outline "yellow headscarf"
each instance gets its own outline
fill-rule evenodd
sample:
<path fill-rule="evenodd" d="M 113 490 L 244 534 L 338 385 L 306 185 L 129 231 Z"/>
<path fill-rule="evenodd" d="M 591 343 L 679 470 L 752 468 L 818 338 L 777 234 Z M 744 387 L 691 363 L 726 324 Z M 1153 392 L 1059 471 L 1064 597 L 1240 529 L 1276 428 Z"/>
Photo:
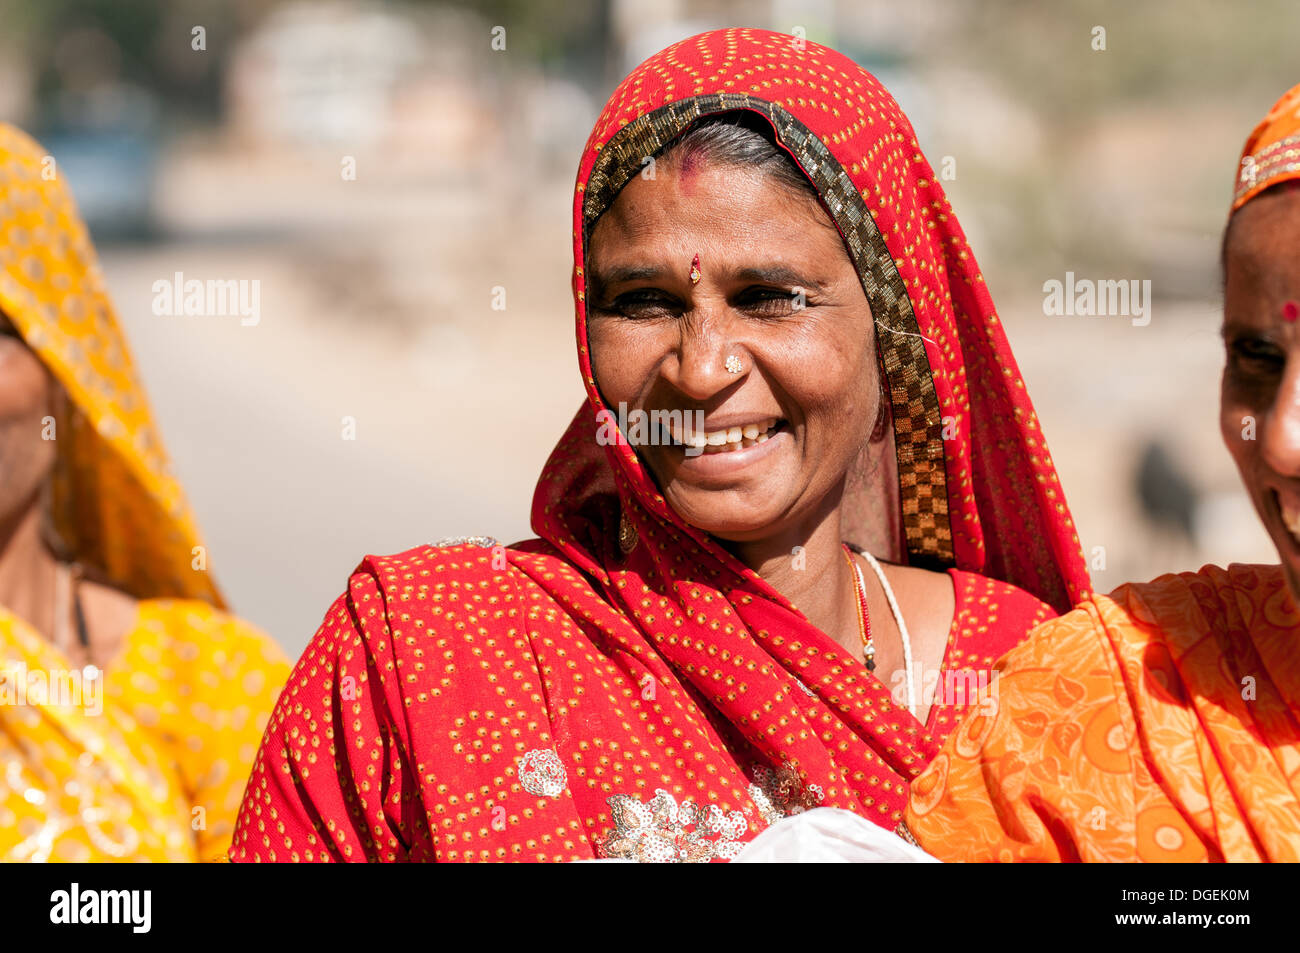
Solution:
<path fill-rule="evenodd" d="M 0 122 L 0 308 L 65 389 L 71 406 L 70 419 L 57 421 L 57 457 L 48 517 L 68 556 L 138 598 L 193 597 L 223 608 L 223 600 L 206 568 L 195 522 L 169 464 L 106 290 L 94 249 L 54 159 L 22 131 Z"/>

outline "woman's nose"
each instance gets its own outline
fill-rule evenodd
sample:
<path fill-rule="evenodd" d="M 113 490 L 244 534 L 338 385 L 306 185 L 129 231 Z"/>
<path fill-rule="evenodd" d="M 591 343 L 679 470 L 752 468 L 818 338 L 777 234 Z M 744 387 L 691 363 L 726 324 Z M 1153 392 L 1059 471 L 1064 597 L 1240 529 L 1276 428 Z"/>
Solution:
<path fill-rule="evenodd" d="M 1300 360 L 1290 360 L 1260 432 L 1261 450 L 1265 463 L 1280 476 L 1300 477 Z"/>
<path fill-rule="evenodd" d="M 665 376 L 671 384 L 683 394 L 696 401 L 705 401 L 741 378 L 727 369 L 728 356 L 744 359 L 743 350 L 731 343 L 729 321 L 726 315 L 702 307 L 683 316 L 679 324 L 680 336 L 676 352 L 675 366 L 670 366 Z"/>

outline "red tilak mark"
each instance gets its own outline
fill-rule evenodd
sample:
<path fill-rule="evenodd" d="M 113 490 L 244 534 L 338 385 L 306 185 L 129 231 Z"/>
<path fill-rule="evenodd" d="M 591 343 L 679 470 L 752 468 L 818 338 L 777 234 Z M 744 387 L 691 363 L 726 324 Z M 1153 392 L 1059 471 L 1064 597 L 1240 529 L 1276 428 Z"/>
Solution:
<path fill-rule="evenodd" d="M 702 276 L 699 265 L 700 265 L 699 255 L 697 253 L 693 259 L 690 271 L 690 280 L 693 285 L 698 284 Z"/>
<path fill-rule="evenodd" d="M 680 157 L 678 164 L 678 177 L 683 186 L 690 186 L 699 173 L 703 164 L 701 152 L 693 149 Z"/>
<path fill-rule="evenodd" d="M 1300 316 L 1300 306 L 1295 301 L 1289 300 L 1283 305 L 1282 314 L 1285 320 L 1289 322 L 1295 322 Z"/>

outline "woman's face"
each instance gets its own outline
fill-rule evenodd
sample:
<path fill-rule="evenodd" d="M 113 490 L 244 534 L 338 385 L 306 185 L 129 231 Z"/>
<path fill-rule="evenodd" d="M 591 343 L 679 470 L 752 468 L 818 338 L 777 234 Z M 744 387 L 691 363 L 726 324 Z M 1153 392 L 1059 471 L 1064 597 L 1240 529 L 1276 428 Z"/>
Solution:
<path fill-rule="evenodd" d="M 730 442 L 695 453 L 656 437 L 657 445 L 637 447 L 671 507 L 689 523 L 721 538 L 742 542 L 763 539 L 815 517 L 842 491 L 844 476 L 867 441 L 881 402 L 871 313 L 858 277 L 837 230 L 818 202 L 748 168 L 677 160 L 658 161 L 654 179 L 636 175 L 593 229 L 587 255 L 589 342 L 597 385 L 611 411 L 702 411 L 705 436 L 729 431 Z M 744 429 L 774 422 L 765 439 L 746 438 Z M 738 358 L 739 374 L 728 371 L 728 357 Z M 698 255 L 698 281 L 692 281 L 692 264 Z"/>
<path fill-rule="evenodd" d="M 1251 200 L 1236 214 L 1225 251 L 1225 310 L 1224 337 L 1227 354 L 1221 389 L 1221 432 L 1260 517 L 1278 549 L 1291 591 L 1300 600 L 1300 321 L 1300 188 L 1270 191 Z"/>
<path fill-rule="evenodd" d="M 38 490 L 53 466 L 56 453 L 54 440 L 43 440 L 44 418 L 51 413 L 54 385 L 44 365 L 28 348 L 4 314 L 0 312 L 0 527 L 6 527 L 37 499 Z"/>

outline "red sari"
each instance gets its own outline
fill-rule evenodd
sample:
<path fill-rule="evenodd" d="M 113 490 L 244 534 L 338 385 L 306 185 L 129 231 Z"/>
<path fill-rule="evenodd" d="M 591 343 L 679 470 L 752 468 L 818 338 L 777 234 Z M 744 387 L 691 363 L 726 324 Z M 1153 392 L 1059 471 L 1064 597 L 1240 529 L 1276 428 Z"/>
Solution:
<path fill-rule="evenodd" d="M 596 421 L 605 406 L 592 378 L 585 315 L 584 238 L 640 164 L 706 114 L 743 109 L 761 114 L 816 187 L 844 239 L 877 320 L 879 349 L 889 387 L 900 480 L 901 520 L 910 562 L 949 570 L 958 599 L 944 669 L 988 667 L 1036 623 L 1082 598 L 1088 585 L 1076 535 L 1033 411 L 973 256 L 906 118 L 875 78 L 833 50 L 777 33 L 731 28 L 684 40 L 642 63 L 614 92 L 589 140 L 579 172 L 574 209 L 576 329 L 587 399 L 542 472 L 532 508 L 536 538 L 506 548 L 481 539 L 364 560 L 305 652 L 278 703 L 253 771 L 230 854 L 231 860 L 560 860 L 609 856 L 649 860 L 726 860 L 776 818 L 814 806 L 845 807 L 894 830 L 901 822 L 909 783 L 937 753 L 959 709 L 939 703 L 921 726 L 872 673 L 707 534 L 684 523 L 668 506 L 630 446 L 598 446 Z"/>

